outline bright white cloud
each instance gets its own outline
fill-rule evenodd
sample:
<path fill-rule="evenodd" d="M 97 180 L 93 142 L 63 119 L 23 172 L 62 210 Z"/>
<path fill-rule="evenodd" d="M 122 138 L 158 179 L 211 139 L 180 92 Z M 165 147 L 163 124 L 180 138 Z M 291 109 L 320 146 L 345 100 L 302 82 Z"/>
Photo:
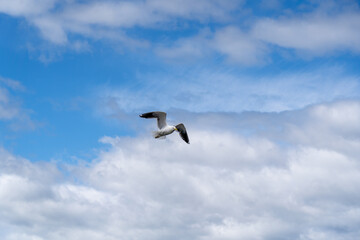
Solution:
<path fill-rule="evenodd" d="M 346 239 L 355 240 L 359 236 L 360 212 L 359 200 L 360 168 L 358 145 L 349 144 L 349 149 L 334 148 L 329 140 L 335 143 L 358 141 L 358 126 L 354 125 L 360 111 L 359 101 L 348 101 L 310 107 L 306 109 L 275 114 L 229 114 L 224 116 L 216 114 L 193 114 L 187 125 L 191 141 L 190 145 L 184 144 L 178 136 L 169 136 L 167 140 L 153 140 L 148 133 L 134 138 L 104 137 L 100 140 L 110 147 L 102 150 L 94 161 L 87 165 L 70 166 L 65 178 L 53 164 L 33 163 L 14 156 L 2 149 L 0 153 L 0 224 L 2 239 L 84 239 L 164 239 L 300 239 Z M 313 130 L 322 124 L 323 141 L 329 143 L 321 146 L 316 143 L 319 139 L 304 142 L 303 136 L 295 136 L 291 130 L 295 127 L 303 130 L 304 135 L 311 139 Z M 243 135 L 235 123 L 243 124 L 251 123 L 246 130 L 254 132 L 250 135 Z M 339 128 L 344 127 L 344 131 L 334 131 L 334 124 Z M 230 125 L 220 124 L 223 120 Z M 353 117 L 341 113 L 350 113 Z M 272 125 L 273 119 L 278 124 Z"/>

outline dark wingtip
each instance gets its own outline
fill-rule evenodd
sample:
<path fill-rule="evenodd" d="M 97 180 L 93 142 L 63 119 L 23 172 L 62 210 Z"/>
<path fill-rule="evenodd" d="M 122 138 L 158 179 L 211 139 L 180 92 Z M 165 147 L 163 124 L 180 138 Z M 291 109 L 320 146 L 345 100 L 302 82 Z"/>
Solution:
<path fill-rule="evenodd" d="M 140 115 L 139 116 L 143 118 L 156 118 L 156 116 L 154 116 L 154 112 L 147 112 L 149 113 L 144 113 Z"/>

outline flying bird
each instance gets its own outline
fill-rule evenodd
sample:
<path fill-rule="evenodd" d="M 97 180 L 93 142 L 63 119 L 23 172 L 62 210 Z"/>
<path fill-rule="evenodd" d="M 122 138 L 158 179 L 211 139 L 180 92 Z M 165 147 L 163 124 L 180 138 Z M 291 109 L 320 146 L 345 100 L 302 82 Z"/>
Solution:
<path fill-rule="evenodd" d="M 174 131 L 178 131 L 180 136 L 185 142 L 189 144 L 189 140 L 185 126 L 181 123 L 175 126 L 169 125 L 166 122 L 166 113 L 164 112 L 157 111 L 155 112 L 150 112 L 139 115 L 140 117 L 145 118 L 157 118 L 157 123 L 159 130 L 153 132 L 153 136 L 156 138 L 165 138 L 165 136 L 170 134 L 174 132 Z"/>

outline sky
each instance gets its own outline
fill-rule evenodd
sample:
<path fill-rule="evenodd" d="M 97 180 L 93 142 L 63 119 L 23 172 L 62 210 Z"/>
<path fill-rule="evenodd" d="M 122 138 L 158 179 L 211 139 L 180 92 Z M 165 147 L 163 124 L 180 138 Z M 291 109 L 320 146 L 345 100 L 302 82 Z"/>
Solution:
<path fill-rule="evenodd" d="M 170 240 L 182 239 L 205 240 L 282 240 L 356 240 L 360 234 L 360 92 L 360 6 L 358 1 L 280 0 L 257 1 L 235 0 L 117 0 L 0 0 L 0 238 L 6 240 L 38 240 L 79 239 Z M 185 123 L 190 140 L 189 146 L 175 133 L 162 140 L 153 139 L 151 134 L 156 128 L 155 120 L 141 119 L 137 115 L 150 111 L 167 111 L 169 124 Z"/>

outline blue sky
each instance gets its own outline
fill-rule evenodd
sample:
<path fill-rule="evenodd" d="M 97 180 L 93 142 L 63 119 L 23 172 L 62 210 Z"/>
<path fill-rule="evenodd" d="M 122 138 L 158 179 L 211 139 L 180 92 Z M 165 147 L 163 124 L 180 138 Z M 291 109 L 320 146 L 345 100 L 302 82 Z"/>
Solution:
<path fill-rule="evenodd" d="M 288 1 L 152 0 L 118 1 L 0 0 L 0 156 L 3 169 L 0 176 L 1 195 L 9 196 L 0 209 L 10 209 L 0 214 L 0 235 L 5 239 L 76 239 L 80 231 L 89 239 L 117 239 L 120 235 L 132 239 L 355 239 L 359 231 L 359 204 L 350 201 L 359 197 L 353 185 L 360 180 L 359 150 L 360 78 L 360 8 L 358 1 Z M 175 135 L 164 141 L 151 139 L 154 122 L 138 118 L 138 114 L 154 110 L 168 111 L 169 122 L 183 121 L 188 128 L 191 143 L 188 147 Z M 117 222 L 106 226 L 94 218 L 98 214 L 108 214 L 113 211 L 103 222 Z M 347 176 L 334 183 L 335 168 Z M 339 209 L 345 210 L 342 220 L 347 226 L 332 218 L 338 215 Z M 264 196 L 275 198 L 280 195 L 282 205 L 278 205 Z M 61 219 L 44 224 L 50 217 L 60 215 Z M 49 203 L 45 210 L 37 209 L 43 201 Z M 35 191 L 21 193 L 25 185 Z M 327 182 L 333 183 L 334 192 L 329 192 Z M 14 188 L 20 192 L 9 195 L 7 191 Z M 84 219 L 83 212 L 90 211 L 89 219 Z M 31 215 L 37 216 L 35 223 L 28 220 Z M 69 226 L 66 219 L 72 219 L 75 226 Z M 36 210 L 26 209 L 26 201 Z M 239 208 L 234 213 L 228 208 Z M 11 210 L 21 208 L 22 213 Z M 67 205 L 74 200 L 75 206 Z"/>

